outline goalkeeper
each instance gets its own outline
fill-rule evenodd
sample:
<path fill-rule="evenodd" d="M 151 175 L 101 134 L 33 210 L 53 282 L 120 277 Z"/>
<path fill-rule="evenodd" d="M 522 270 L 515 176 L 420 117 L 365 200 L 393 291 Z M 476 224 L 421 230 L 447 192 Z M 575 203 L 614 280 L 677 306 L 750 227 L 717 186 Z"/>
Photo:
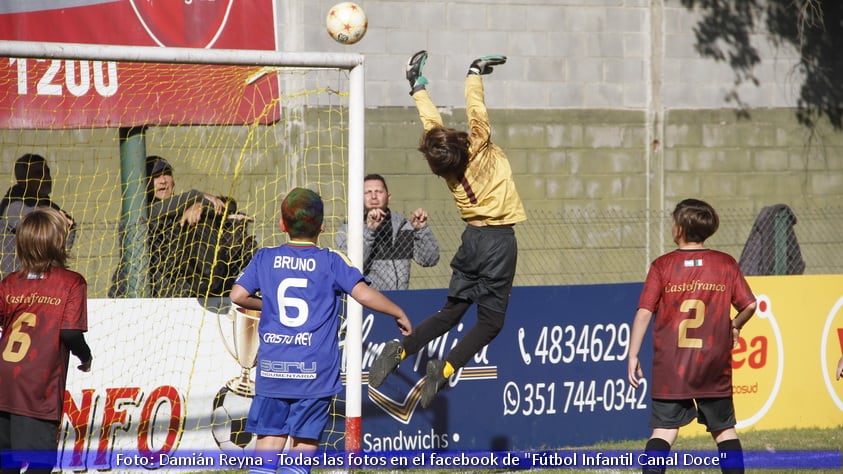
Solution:
<path fill-rule="evenodd" d="M 430 341 L 444 334 L 457 325 L 471 304 L 477 304 L 477 324 L 453 347 L 444 360 L 429 360 L 420 399 L 421 406 L 426 409 L 451 375 L 498 335 L 503 326 L 516 268 L 517 248 L 514 225 L 526 220 L 526 214 L 514 183 L 509 162 L 503 150 L 491 142 L 491 127 L 484 99 L 484 90 L 481 76 L 492 72 L 493 66 L 506 63 L 506 56 L 488 56 L 474 60 L 470 66 L 465 82 L 465 94 L 470 133 L 445 127 L 441 116 L 426 90 L 428 81 L 421 73 L 427 58 L 426 50 L 411 56 L 405 73 L 424 128 L 419 147 L 433 173 L 444 179 L 465 224 L 460 247 L 451 262 L 452 273 L 446 302 L 441 309 L 418 325 L 412 334 L 399 341 L 388 342 L 369 370 L 369 387 L 377 388 L 404 358 L 419 351 Z"/>

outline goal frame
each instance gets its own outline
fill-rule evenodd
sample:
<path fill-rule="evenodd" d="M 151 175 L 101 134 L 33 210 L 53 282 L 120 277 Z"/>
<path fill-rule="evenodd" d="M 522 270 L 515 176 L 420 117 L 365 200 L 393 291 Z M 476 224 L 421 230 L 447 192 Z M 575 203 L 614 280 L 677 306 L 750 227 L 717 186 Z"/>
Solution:
<path fill-rule="evenodd" d="M 364 55 L 356 53 L 301 52 L 285 52 L 258 50 L 210 49 L 167 47 L 123 46 L 0 40 L 0 56 L 11 58 L 99 60 L 144 63 L 197 64 L 311 68 L 316 69 L 339 69 L 349 71 L 348 134 L 347 228 L 347 255 L 355 266 L 362 269 L 363 257 L 363 199 L 365 115 L 365 78 Z M 362 379 L 362 306 L 352 298 L 347 298 L 345 351 L 346 363 L 345 451 L 361 451 Z"/>

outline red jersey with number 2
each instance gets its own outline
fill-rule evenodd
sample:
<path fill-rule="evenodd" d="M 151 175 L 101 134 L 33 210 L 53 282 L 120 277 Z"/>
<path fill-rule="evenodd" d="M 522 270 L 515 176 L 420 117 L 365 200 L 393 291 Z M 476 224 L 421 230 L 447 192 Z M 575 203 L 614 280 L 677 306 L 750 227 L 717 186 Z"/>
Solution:
<path fill-rule="evenodd" d="M 653 312 L 653 344 L 654 350 L 651 387 L 651 397 L 655 399 L 682 399 L 732 396 L 731 350 L 732 346 L 731 316 L 733 307 L 739 311 L 751 304 L 755 298 L 734 258 L 725 253 L 709 249 L 682 250 L 678 249 L 656 259 L 650 267 L 639 302 L 638 307 Z"/>
<path fill-rule="evenodd" d="M 47 420 L 60 420 L 61 416 L 69 361 L 69 350 L 60 342 L 60 331 L 64 329 L 87 330 L 87 287 L 85 279 L 78 273 L 54 266 L 47 274 L 29 276 L 21 272 L 12 273 L 0 283 L 0 325 L 2 329 L 0 336 L 0 411 Z"/>

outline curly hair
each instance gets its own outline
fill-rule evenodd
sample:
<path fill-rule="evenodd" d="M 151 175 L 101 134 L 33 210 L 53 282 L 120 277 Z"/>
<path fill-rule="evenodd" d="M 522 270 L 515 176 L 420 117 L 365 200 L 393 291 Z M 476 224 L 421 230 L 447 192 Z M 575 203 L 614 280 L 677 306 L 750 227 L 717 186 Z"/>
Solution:
<path fill-rule="evenodd" d="M 469 136 L 466 132 L 444 127 L 436 127 L 425 132 L 422 136 L 418 150 L 424 155 L 432 172 L 442 178 L 461 179 L 467 167 L 469 159 Z"/>

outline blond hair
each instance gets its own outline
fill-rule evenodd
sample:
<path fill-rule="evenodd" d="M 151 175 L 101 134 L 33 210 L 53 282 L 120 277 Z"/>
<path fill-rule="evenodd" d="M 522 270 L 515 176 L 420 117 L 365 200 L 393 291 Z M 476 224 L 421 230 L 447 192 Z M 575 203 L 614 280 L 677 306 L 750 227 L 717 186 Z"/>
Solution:
<path fill-rule="evenodd" d="M 40 207 L 26 215 L 16 229 L 16 251 L 21 264 L 21 271 L 28 273 L 43 273 L 52 267 L 66 267 L 68 256 L 66 248 L 69 226 L 67 219 L 61 211 L 47 207 Z"/>

